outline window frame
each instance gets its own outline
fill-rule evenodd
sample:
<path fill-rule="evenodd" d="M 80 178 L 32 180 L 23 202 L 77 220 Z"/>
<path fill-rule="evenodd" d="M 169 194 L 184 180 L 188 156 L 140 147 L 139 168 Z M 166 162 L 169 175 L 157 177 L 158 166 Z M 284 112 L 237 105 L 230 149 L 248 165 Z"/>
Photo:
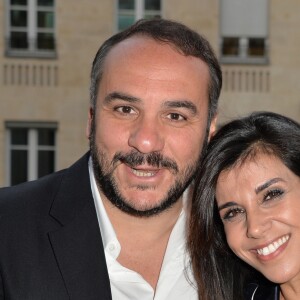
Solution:
<path fill-rule="evenodd" d="M 154 18 L 157 15 L 162 18 L 163 5 L 163 1 L 159 0 L 160 2 L 160 9 L 159 11 L 155 10 L 145 10 L 145 1 L 147 0 L 134 0 L 134 8 L 133 10 L 129 9 L 120 9 L 119 6 L 119 0 L 116 0 L 116 28 L 117 32 L 118 32 L 124 29 L 123 27 L 123 29 L 119 27 L 119 19 L 120 15 L 133 15 L 134 19 L 134 22 L 140 19 L 145 17 L 147 13 L 148 14 L 153 15 Z"/>
<path fill-rule="evenodd" d="M 28 0 L 26 5 L 11 5 L 11 0 L 5 0 L 5 55 L 9 57 L 23 57 L 46 58 L 56 58 L 57 54 L 56 37 L 56 0 L 53 0 L 54 2 L 53 6 L 48 7 L 46 6 L 38 6 L 37 0 Z M 14 9 L 27 10 L 27 26 L 21 27 L 17 27 L 11 26 L 10 21 L 11 11 Z M 11 46 L 11 37 L 14 30 L 17 32 L 22 32 L 26 33 L 27 37 L 26 41 L 28 46 L 25 48 L 15 48 Z M 53 28 L 38 28 L 38 12 L 53 12 Z M 42 49 L 38 48 L 38 33 L 49 33 L 53 35 L 53 49 Z"/>
<path fill-rule="evenodd" d="M 264 65 L 269 63 L 269 47 L 268 38 L 264 38 L 264 55 L 259 56 L 249 55 L 249 40 L 251 39 L 255 39 L 255 37 L 221 37 L 220 46 L 220 62 L 224 64 L 255 64 Z M 224 55 L 223 52 L 224 39 L 226 39 L 227 38 L 234 38 L 238 39 L 238 54 L 236 55 Z M 262 39 L 261 37 L 258 39 Z"/>
<path fill-rule="evenodd" d="M 27 168 L 27 181 L 38 179 L 38 155 L 40 150 L 50 151 L 54 151 L 54 161 L 53 170 L 56 171 L 57 169 L 57 134 L 58 126 L 56 122 L 23 122 L 5 121 L 6 143 L 6 176 L 5 180 L 7 185 L 10 186 L 11 184 L 11 176 L 12 172 L 11 167 L 11 150 L 27 150 L 27 159 L 28 163 Z M 12 145 L 11 136 L 11 129 L 27 129 L 27 135 L 28 139 L 26 145 Z M 54 145 L 38 145 L 38 129 L 48 129 L 54 131 Z"/>
<path fill-rule="evenodd" d="M 249 3 L 236 0 L 226 2 L 222 0 L 219 0 L 220 15 L 219 20 L 219 54 L 220 62 L 224 64 L 236 64 L 265 65 L 269 64 L 270 55 L 269 50 L 269 26 L 268 22 L 270 17 L 270 5 L 269 0 L 264 1 L 263 3 L 257 0 L 258 3 L 253 2 L 249 8 Z M 224 54 L 223 49 L 227 39 L 237 39 L 237 55 L 228 55 Z M 263 5 L 258 14 L 258 21 L 259 27 L 250 26 L 253 21 L 250 13 L 248 18 L 245 19 L 243 13 L 248 9 L 252 12 L 256 11 L 260 6 L 258 5 Z M 258 55 L 254 54 L 256 49 L 250 48 L 251 40 L 257 40 L 257 44 L 261 44 L 262 46 L 257 53 Z M 235 14 L 239 13 L 235 19 L 231 13 Z M 237 5 L 236 10 L 231 5 Z M 228 15 L 228 8 L 230 12 Z"/>

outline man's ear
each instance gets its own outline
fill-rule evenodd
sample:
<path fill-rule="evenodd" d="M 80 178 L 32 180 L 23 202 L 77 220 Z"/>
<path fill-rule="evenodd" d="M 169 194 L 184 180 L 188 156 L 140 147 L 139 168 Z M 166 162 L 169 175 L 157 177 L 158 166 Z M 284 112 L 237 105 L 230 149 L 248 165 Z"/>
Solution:
<path fill-rule="evenodd" d="M 216 114 L 215 114 L 211 121 L 210 127 L 209 131 L 208 140 L 210 140 L 214 134 L 217 128 L 217 119 L 218 115 Z"/>
<path fill-rule="evenodd" d="M 88 113 L 88 117 L 86 129 L 86 136 L 89 140 L 91 135 L 92 129 L 92 121 L 94 117 L 94 111 L 92 107 L 90 107 Z"/>

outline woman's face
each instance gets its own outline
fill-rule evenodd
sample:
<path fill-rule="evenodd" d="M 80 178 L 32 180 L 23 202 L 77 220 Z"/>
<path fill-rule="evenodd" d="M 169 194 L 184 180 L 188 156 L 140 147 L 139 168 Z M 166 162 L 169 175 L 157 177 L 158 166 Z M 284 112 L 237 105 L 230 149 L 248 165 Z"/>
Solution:
<path fill-rule="evenodd" d="M 216 197 L 221 218 L 223 222 L 228 244 L 236 255 L 259 271 L 270 280 L 277 283 L 291 282 L 295 280 L 300 280 L 300 178 L 288 169 L 279 158 L 258 152 L 254 157 L 248 159 L 230 170 L 224 171 L 220 174 L 217 184 Z"/>

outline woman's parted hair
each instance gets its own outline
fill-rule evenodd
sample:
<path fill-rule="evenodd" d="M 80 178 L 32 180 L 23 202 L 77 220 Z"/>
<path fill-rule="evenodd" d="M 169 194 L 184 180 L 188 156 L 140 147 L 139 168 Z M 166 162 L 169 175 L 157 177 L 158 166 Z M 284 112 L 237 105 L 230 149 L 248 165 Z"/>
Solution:
<path fill-rule="evenodd" d="M 195 181 L 195 188 L 192 205 L 188 241 L 188 245 L 191 255 L 191 260 L 199 290 L 199 296 L 204 300 L 225 300 L 241 299 L 243 280 L 242 272 L 247 272 L 251 269 L 234 256 L 227 245 L 222 223 L 215 202 L 215 190 L 220 173 L 233 167 L 238 163 L 242 163 L 250 155 L 254 155 L 259 151 L 274 155 L 280 159 L 293 173 L 300 177 L 300 124 L 290 118 L 271 112 L 256 112 L 246 117 L 229 122 L 218 131 L 210 142 Z"/>

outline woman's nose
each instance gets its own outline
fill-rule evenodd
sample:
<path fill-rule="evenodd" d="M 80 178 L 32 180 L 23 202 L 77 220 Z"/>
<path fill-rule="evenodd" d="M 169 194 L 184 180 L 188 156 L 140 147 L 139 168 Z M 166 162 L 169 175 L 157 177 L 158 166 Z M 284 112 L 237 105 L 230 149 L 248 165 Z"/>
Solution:
<path fill-rule="evenodd" d="M 265 213 L 261 213 L 255 212 L 257 213 L 248 213 L 247 216 L 247 236 L 250 238 L 259 238 L 264 237 L 267 231 L 271 228 L 272 224 L 271 220 L 269 216 L 264 214 Z"/>

